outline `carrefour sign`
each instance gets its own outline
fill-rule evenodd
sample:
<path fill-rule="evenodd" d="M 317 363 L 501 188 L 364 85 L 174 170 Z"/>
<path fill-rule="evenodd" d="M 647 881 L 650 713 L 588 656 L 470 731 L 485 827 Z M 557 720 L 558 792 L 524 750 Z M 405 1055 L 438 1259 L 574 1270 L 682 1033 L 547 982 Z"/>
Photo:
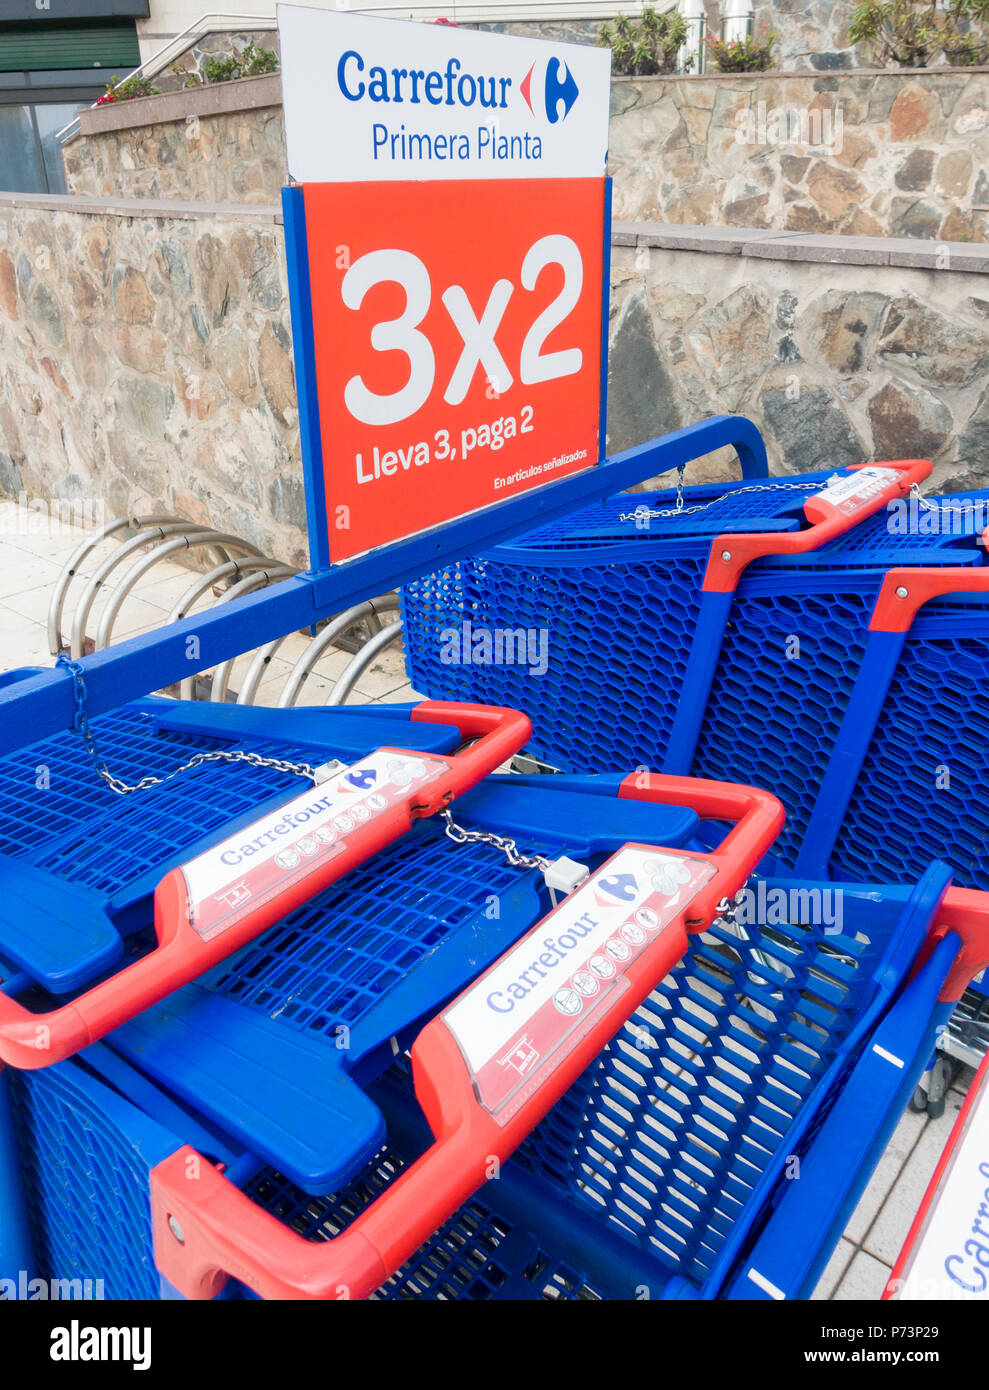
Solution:
<path fill-rule="evenodd" d="M 537 178 L 603 176 L 606 160 L 610 70 L 610 51 L 592 46 L 556 44 L 430 24 L 419 24 L 283 5 L 278 7 L 282 70 L 293 78 L 284 82 L 283 101 L 289 174 L 296 182 Z"/>

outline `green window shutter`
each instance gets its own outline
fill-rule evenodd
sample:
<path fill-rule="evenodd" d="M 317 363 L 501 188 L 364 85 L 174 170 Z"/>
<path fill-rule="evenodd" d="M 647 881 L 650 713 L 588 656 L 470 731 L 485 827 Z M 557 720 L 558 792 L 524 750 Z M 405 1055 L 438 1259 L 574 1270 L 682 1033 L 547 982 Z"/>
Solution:
<path fill-rule="evenodd" d="M 111 70 L 122 78 L 139 65 L 141 60 L 134 21 L 80 27 L 47 25 L 34 28 L 0 31 L 0 71 L 35 71 L 96 68 Z"/>

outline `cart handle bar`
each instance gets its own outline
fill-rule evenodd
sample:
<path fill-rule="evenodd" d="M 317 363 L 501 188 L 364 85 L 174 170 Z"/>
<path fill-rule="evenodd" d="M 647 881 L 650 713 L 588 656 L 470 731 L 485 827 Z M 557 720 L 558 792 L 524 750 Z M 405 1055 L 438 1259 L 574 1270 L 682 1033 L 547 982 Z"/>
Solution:
<path fill-rule="evenodd" d="M 723 534 L 713 541 L 702 587 L 705 591 L 731 593 L 736 589 L 744 569 L 756 559 L 769 555 L 789 556 L 814 551 L 847 531 L 899 496 L 904 496 L 932 472 L 932 465 L 928 460 L 911 459 L 872 464 L 850 465 L 850 471 L 868 468 L 892 471 L 897 475 L 886 480 L 870 479 L 859 492 L 846 493 L 851 479 L 839 480 L 843 488 L 835 495 L 835 487 L 829 485 L 808 499 L 804 507 L 805 516 L 811 524 L 807 529 L 792 533 Z"/>
<path fill-rule="evenodd" d="M 426 700 L 411 710 L 410 719 L 456 726 L 466 742 L 459 751 L 441 757 L 400 749 L 383 749 L 295 798 L 184 865 L 171 869 L 154 892 L 155 950 L 67 1004 L 46 1013 L 33 1013 L 0 991 L 0 1062 L 22 1069 L 38 1069 L 67 1058 L 206 971 L 409 830 L 414 819 L 435 814 L 522 748 L 532 733 L 529 719 L 512 709 Z M 288 854 L 275 852 L 288 840 Z M 236 846 L 249 848 L 249 860 Z"/>
<path fill-rule="evenodd" d="M 943 1003 L 957 1003 L 975 976 L 989 966 L 989 892 L 952 886 L 945 893 L 933 928 L 915 968 L 915 973 L 926 962 L 937 943 L 951 932 L 961 940 L 961 947 L 945 980 L 939 999 Z"/>
<path fill-rule="evenodd" d="M 952 593 L 971 594 L 985 593 L 989 588 L 989 568 L 983 567 L 918 568 L 893 569 L 887 572 L 880 589 L 869 624 L 870 631 L 903 633 L 909 630 L 919 609 L 930 600 Z M 981 536 L 981 544 L 989 550 L 989 527 Z"/>
<path fill-rule="evenodd" d="M 367 1297 L 384 1282 L 485 1182 L 495 1164 L 505 1161 L 684 954 L 689 933 L 703 930 L 717 917 L 719 902 L 742 887 L 778 834 L 785 818 L 781 804 L 770 794 L 746 787 L 663 775 L 632 774 L 618 789 L 621 797 L 688 806 L 704 818 L 737 822 L 716 852 L 706 854 L 627 845 L 496 962 L 443 1013 L 426 1025 L 411 1050 L 416 1094 L 435 1138 L 429 1149 L 344 1231 L 330 1242 L 309 1243 L 259 1207 L 187 1145 L 151 1170 L 151 1199 L 156 1263 L 161 1273 L 188 1299 L 213 1297 L 231 1275 L 267 1299 L 339 1299 Z M 600 950 L 586 962 L 590 969 L 612 969 L 605 957 L 623 932 L 633 941 L 636 923 L 652 924 L 593 999 L 569 1021 L 553 1002 L 561 995 L 572 1005 L 578 991 L 594 993 L 587 969 L 573 971 L 585 951 Z M 505 979 L 533 981 L 539 961 L 551 980 L 540 1000 L 518 1006 L 522 1033 L 491 1013 L 493 999 L 506 1000 Z M 587 938 L 553 979 L 551 962 L 589 921 Z M 505 1075 L 518 1065 L 515 1091 L 505 1090 Z M 648 879 L 623 873 L 629 865 L 641 866 Z"/>

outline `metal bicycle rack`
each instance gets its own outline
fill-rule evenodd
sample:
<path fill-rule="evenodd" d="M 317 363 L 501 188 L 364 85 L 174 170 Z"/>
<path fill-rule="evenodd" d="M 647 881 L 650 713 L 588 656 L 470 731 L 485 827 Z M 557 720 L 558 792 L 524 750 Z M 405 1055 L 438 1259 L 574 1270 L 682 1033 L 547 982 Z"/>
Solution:
<path fill-rule="evenodd" d="M 231 563 L 230 550 L 261 558 L 258 548 L 238 537 L 167 513 L 119 518 L 92 533 L 72 552 L 53 590 L 48 616 L 49 649 L 53 657 L 66 649 L 75 660 L 85 654 L 88 639 L 95 651 L 110 645 L 114 626 L 125 602 L 154 564 L 184 551 L 203 547 L 225 565 Z M 135 560 L 110 592 L 94 638 L 87 633 L 87 627 L 96 599 L 101 596 L 112 573 L 135 556 Z M 81 572 L 84 562 L 94 555 L 101 543 L 125 531 L 133 533 L 118 548 L 102 559 L 88 577 Z M 85 584 L 71 614 L 68 642 L 63 634 L 63 626 L 69 593 L 75 580 Z"/>
<path fill-rule="evenodd" d="M 48 645 L 53 656 L 65 650 L 76 660 L 87 651 L 110 647 L 123 609 L 156 565 L 193 550 L 203 550 L 213 562 L 205 572 L 191 573 L 189 585 L 173 604 L 164 621 L 169 624 L 187 617 L 208 597 L 212 608 L 298 574 L 299 570 L 274 560 L 244 538 L 165 513 L 118 518 L 90 534 L 70 555 L 53 590 L 48 615 Z M 393 593 L 351 607 L 319 625 L 287 674 L 277 702 L 282 709 L 296 705 L 307 680 L 329 651 L 350 652 L 351 659 L 337 678 L 327 704 L 344 704 L 371 663 L 401 637 L 401 622 L 396 618 L 384 625 L 382 619 L 398 612 L 400 600 Z M 257 648 L 236 692 L 230 684 L 237 657 L 218 664 L 212 672 L 189 675 L 177 685 L 180 698 L 253 705 L 272 660 L 292 634 L 287 633 Z M 105 556 L 96 558 L 101 543 L 113 540 L 120 543 Z M 102 599 L 93 634 L 93 612 Z"/>

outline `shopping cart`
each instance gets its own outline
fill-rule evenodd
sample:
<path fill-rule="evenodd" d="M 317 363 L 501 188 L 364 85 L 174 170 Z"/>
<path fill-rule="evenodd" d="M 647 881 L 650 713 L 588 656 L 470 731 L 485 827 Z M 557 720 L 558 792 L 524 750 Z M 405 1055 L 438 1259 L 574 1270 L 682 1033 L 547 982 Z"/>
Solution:
<path fill-rule="evenodd" d="M 888 527 L 885 512 L 800 555 L 766 555 L 744 571 L 724 622 L 720 595 L 699 590 L 707 551 L 740 555 L 737 540 L 722 535 L 691 561 L 682 530 L 708 526 L 733 502 L 752 508 L 764 494 L 741 482 L 730 489 L 690 489 L 691 506 L 726 496 L 704 512 L 676 511 L 673 494 L 646 500 L 648 513 L 676 513 L 633 541 L 633 498 L 616 498 L 562 526 L 462 563 L 457 574 L 435 575 L 405 588 L 405 611 L 412 680 L 427 692 L 503 700 L 529 713 L 535 730 L 528 751 L 554 768 L 599 768 L 616 762 L 771 787 L 786 805 L 787 823 L 776 850 L 779 865 L 810 876 L 894 881 L 905 871 L 914 877 L 937 855 L 948 859 L 962 883 L 989 888 L 982 863 L 983 837 L 974 810 L 985 771 L 985 736 L 978 692 L 987 672 L 979 597 L 929 603 L 907 635 L 870 630 L 910 607 L 902 600 L 875 608 L 887 571 L 918 565 L 942 577 L 946 594 L 966 590 L 960 574 L 983 567 L 984 499 L 975 494 L 923 502 L 924 511 L 952 519 L 931 534 Z M 509 650 L 518 633 L 536 630 L 548 633 L 547 673 L 536 675 L 528 664 L 443 660 L 466 625 L 484 634 L 501 633 Z M 950 795 L 930 796 L 946 766 L 956 773 Z"/>
<path fill-rule="evenodd" d="M 884 1299 L 911 1301 L 953 1300 L 969 1302 L 989 1300 L 989 1160 L 989 1056 L 985 1056 L 967 1094 L 883 1295 Z"/>
<path fill-rule="evenodd" d="M 691 933 L 687 952 L 589 1067 L 579 1073 L 551 1111 L 487 1185 L 478 1155 L 496 1159 L 502 1148 L 475 1131 L 463 1178 L 445 1172 L 423 1195 L 424 1171 L 397 1184 L 430 1144 L 429 1130 L 404 1076 L 391 1073 L 369 1091 L 387 1121 L 387 1143 L 356 1179 L 334 1195 L 314 1199 L 273 1165 L 259 1162 L 102 1045 L 81 1060 L 12 1078 L 34 1212 L 48 1200 L 61 1271 L 109 1270 L 121 1288 L 123 1265 L 143 1297 L 156 1296 L 156 1277 L 148 1249 L 147 1194 L 151 1174 L 161 1266 L 188 1296 L 216 1293 L 224 1269 L 264 1296 L 355 1296 L 362 1286 L 340 1265 L 347 1243 L 322 1245 L 346 1229 L 360 1261 L 364 1235 L 389 1243 L 385 1262 L 396 1269 L 372 1294 L 376 1298 L 559 1299 L 808 1296 L 893 1126 L 950 999 L 986 953 L 988 916 L 953 922 L 955 890 L 945 893 L 946 873 L 937 867 L 914 889 L 845 888 L 843 931 L 833 935 L 800 921 L 738 925 L 722 919 L 707 931 Z M 123 1175 L 102 1200 L 75 1174 L 93 1159 L 70 1148 L 81 1127 L 102 1168 Z M 418 1048 L 418 1089 L 453 1122 L 449 1089 L 434 1092 L 425 1077 L 444 1061 Z M 928 955 L 908 987 L 901 984 L 925 939 Z M 764 884 L 763 902 L 795 885 L 782 879 Z M 226 1166 L 223 1178 L 188 1146 Z M 185 1174 L 198 1171 L 195 1200 Z M 442 1024 L 433 1024 L 432 1042 L 442 1041 Z M 463 1204 L 440 1218 L 458 1195 Z"/>
<path fill-rule="evenodd" d="M 409 830 L 414 820 L 440 811 L 516 751 L 528 732 L 527 720 L 511 711 L 424 703 L 389 719 L 309 711 L 217 711 L 166 704 L 120 710 L 83 737 L 83 745 L 101 739 L 94 766 L 74 767 L 70 735 L 24 749 L 7 759 L 7 854 L 0 867 L 5 907 L 0 932 L 0 1060 L 19 1067 L 47 1066 L 89 1044 L 258 935 L 292 909 Z M 357 741 L 365 752 L 370 731 L 389 733 L 423 725 L 425 733 L 405 748 L 388 743 L 347 766 L 335 755 L 340 746 Z M 106 777 L 95 774 L 111 751 L 123 755 L 111 780 L 122 790 L 121 770 L 143 758 L 133 795 L 114 796 Z M 415 745 L 424 742 L 453 744 L 440 756 Z M 42 799 L 24 796 L 41 769 Z M 288 798 L 286 782 L 297 787 L 301 775 L 310 788 Z M 299 740 L 290 751 L 273 739 L 287 741 L 293 731 Z M 43 796 L 56 786 L 51 810 Z M 177 742 L 186 763 L 175 762 Z"/>
<path fill-rule="evenodd" d="M 326 1192 L 355 1176 L 385 1139 L 380 1113 L 365 1094 L 367 1082 L 386 1068 L 427 1018 L 535 922 L 578 870 L 573 853 L 593 868 L 629 840 L 660 839 L 667 847 L 690 843 L 707 802 L 687 783 L 681 805 L 658 789 L 645 796 L 618 777 L 581 779 L 563 788 L 544 778 L 493 778 L 455 802 L 457 821 L 443 827 L 435 818 L 418 823 L 410 833 L 349 874 L 239 954 L 73 1061 L 40 1072 L 9 1073 L 36 1263 L 51 1277 L 105 1277 L 109 1296 L 131 1296 L 155 1283 L 147 1233 L 148 1176 L 135 1186 L 135 1164 L 148 1160 L 156 1118 L 212 1155 L 251 1148 L 255 1165 L 276 1159 L 282 1174 L 313 1192 Z M 103 1124 L 94 1111 L 98 1077 L 145 1108 L 146 1115 L 129 1128 L 119 1094 Z M 4 1202 L 9 1246 L 18 1204 Z M 192 1129 L 177 1124 L 181 1114 L 195 1115 Z M 119 1224 L 144 1212 L 132 1232 Z M 106 1192 L 105 1213 L 90 1207 Z"/>
<path fill-rule="evenodd" d="M 347 1191 L 325 1205 L 304 1202 L 271 1172 L 257 1173 L 246 1196 L 213 1170 L 193 1183 L 183 1176 L 189 1149 L 168 1159 L 151 1175 L 159 1264 L 187 1295 L 211 1291 L 216 1270 L 232 1271 L 265 1296 L 352 1297 L 378 1287 L 385 1296 L 517 1296 L 527 1278 L 530 1296 L 801 1297 L 810 1291 L 898 1116 L 938 1022 L 989 949 L 989 900 L 945 889 L 947 874 L 937 865 L 912 894 L 858 894 L 845 935 L 811 950 L 800 926 L 753 933 L 748 942 L 723 927 L 703 936 L 587 1070 L 580 1069 L 616 1021 L 627 1016 L 643 989 L 602 1007 L 602 1028 L 591 1028 L 562 1062 L 509 1089 L 486 1070 L 500 1043 L 475 1033 L 477 999 L 502 986 L 529 948 L 526 940 L 425 1031 L 412 1051 L 416 1090 L 436 1139 L 425 1151 L 390 1149 Z M 496 1180 L 476 1189 L 552 1099 L 560 1102 Z M 921 943 L 923 966 L 889 1009 L 891 977 L 906 967 Z M 331 1242 L 316 1247 L 299 1234 Z"/>
<path fill-rule="evenodd" d="M 354 1294 L 381 1271 L 364 1238 L 387 1245 L 386 1266 L 413 1260 L 381 1290 L 382 1296 L 554 1297 L 701 1296 L 799 1296 L 812 1282 L 885 1140 L 929 1047 L 934 1026 L 986 953 L 985 912 L 954 922 L 957 895 L 937 866 L 915 890 L 846 889 L 841 930 L 808 926 L 806 909 L 781 924 L 773 892 L 794 890 L 787 881 L 765 885 L 754 923 L 721 919 L 711 931 L 690 933 L 689 950 L 595 1063 L 582 1072 L 582 1059 L 594 1053 L 615 1007 L 624 1018 L 653 979 L 603 1001 L 598 1021 L 557 1064 L 520 1073 L 514 1090 L 489 1069 L 493 1052 L 526 1066 L 516 1027 L 506 1043 L 474 1031 L 476 998 L 500 991 L 530 947 L 528 938 L 425 1033 L 414 1050 L 419 1093 L 442 1140 L 400 1185 L 391 1186 L 404 1160 L 417 1157 L 390 1097 L 374 1094 L 389 1121 L 389 1147 L 341 1194 L 316 1202 L 273 1169 L 234 1152 L 222 1159 L 241 1193 L 200 1159 L 196 1183 L 186 1181 L 197 1157 L 185 1147 L 161 1162 L 151 1153 L 159 1263 L 187 1295 L 215 1291 L 214 1270 L 228 1270 L 266 1297 L 305 1293 Z M 487 1162 L 499 1158 L 569 1081 L 571 1088 L 499 1177 L 476 1195 Z M 586 895 L 621 882 L 613 861 L 563 906 L 569 921 L 536 928 L 539 942 L 582 914 Z M 467 1047 L 482 1098 L 509 1118 L 503 1129 L 478 1106 L 450 1028 Z M 64 1080 L 74 1064 L 13 1079 L 23 1092 Z M 928 957 L 910 987 L 888 1007 L 918 950 L 926 942 Z M 685 944 L 663 940 L 670 928 L 658 927 L 659 976 Z M 322 1251 L 291 1232 L 326 1238 L 343 1226 L 353 1234 Z M 792 1193 L 808 1196 L 800 1222 L 779 1204 Z M 703 884 L 709 896 L 702 919 L 732 882 Z M 745 850 L 750 864 L 771 837 L 763 828 Z M 649 906 L 633 895 L 610 925 Z M 468 1202 L 442 1225 L 441 1212 L 462 1197 Z M 703 809 L 721 820 L 730 813 L 723 801 Z M 794 1158 L 802 1164 L 800 1183 L 786 1181 Z M 783 1219 L 785 1259 L 773 1256 Z M 217 1145 L 190 1140 L 204 1153 L 217 1153 Z M 340 1267 L 349 1250 L 361 1269 Z M 191 1134 L 173 1123 L 170 1141 Z M 386 1185 L 387 1201 L 366 1205 Z"/>
<path fill-rule="evenodd" d="M 659 770 L 673 746 L 682 754 L 676 771 L 685 771 L 714 676 L 721 646 L 736 617 L 736 588 L 751 572 L 764 573 L 773 557 L 825 558 L 829 543 L 900 496 L 927 473 L 930 465 L 919 462 L 845 471 L 833 482 L 823 473 L 796 480 L 706 486 L 675 492 L 618 496 L 527 537 L 407 584 L 402 593 L 409 675 L 416 690 L 443 690 L 455 698 L 486 698 L 481 692 L 501 691 L 508 702 L 530 715 L 534 731 L 527 751 L 556 768 L 602 770 L 634 761 Z M 525 646 L 533 634 L 548 644 L 537 662 Z"/>

